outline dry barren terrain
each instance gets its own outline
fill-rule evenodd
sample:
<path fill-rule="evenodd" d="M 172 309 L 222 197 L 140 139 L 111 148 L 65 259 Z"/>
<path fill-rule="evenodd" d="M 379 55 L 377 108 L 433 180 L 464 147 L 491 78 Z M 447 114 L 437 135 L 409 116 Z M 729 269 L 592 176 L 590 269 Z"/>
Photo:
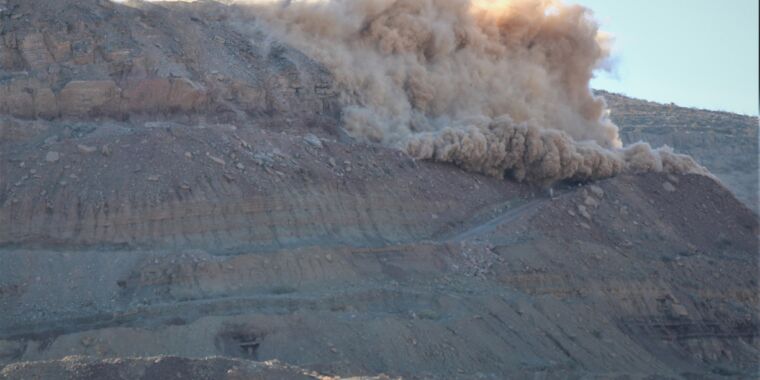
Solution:
<path fill-rule="evenodd" d="M 620 128 L 623 141 L 628 144 L 643 140 L 657 146 L 668 145 L 680 152 L 690 154 L 717 176 L 723 184 L 736 194 L 738 198 L 757 213 L 759 205 L 758 196 L 759 173 L 758 130 L 759 125 L 757 117 L 682 107 L 672 104 L 667 105 L 644 101 L 597 90 L 598 95 L 604 97 L 611 110 L 611 117 Z"/>
<path fill-rule="evenodd" d="M 707 175 L 655 173 L 627 174 L 591 183 L 566 182 L 539 186 L 471 173 L 449 164 L 414 159 L 400 150 L 351 140 L 340 127 L 339 95 L 330 73 L 298 50 L 268 38 L 245 38 L 225 17 L 228 7 L 214 2 L 126 5 L 105 1 L 0 0 L 0 379 L 181 379 L 293 379 L 362 376 L 384 378 L 658 378 L 675 379 L 752 378 L 758 372 L 758 217 L 729 190 Z M 713 159 L 734 169 L 735 189 L 745 196 L 741 160 L 747 149 L 734 145 L 737 155 Z M 647 136 L 659 115 L 655 109 L 644 122 L 622 120 L 624 136 Z M 745 129 L 706 130 L 704 134 L 728 139 Z M 710 155 L 712 140 L 700 139 L 698 154 Z"/>

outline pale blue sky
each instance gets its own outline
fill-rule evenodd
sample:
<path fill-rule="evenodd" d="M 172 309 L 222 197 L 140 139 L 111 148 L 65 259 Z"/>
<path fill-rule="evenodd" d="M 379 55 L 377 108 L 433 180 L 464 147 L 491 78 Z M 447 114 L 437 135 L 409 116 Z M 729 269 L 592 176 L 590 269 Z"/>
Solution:
<path fill-rule="evenodd" d="M 634 97 L 666 103 L 673 102 L 678 105 L 758 115 L 758 0 L 566 0 L 571 3 L 578 3 L 591 8 L 605 31 L 612 33 L 615 37 L 614 53 L 615 67 L 613 75 L 600 73 L 592 83 L 592 87 L 623 93 Z"/>

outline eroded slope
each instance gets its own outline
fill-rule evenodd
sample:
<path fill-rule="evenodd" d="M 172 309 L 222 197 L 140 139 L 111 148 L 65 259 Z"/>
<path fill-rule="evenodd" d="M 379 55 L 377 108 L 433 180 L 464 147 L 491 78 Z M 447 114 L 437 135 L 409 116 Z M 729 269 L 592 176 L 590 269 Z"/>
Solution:
<path fill-rule="evenodd" d="M 318 376 L 313 371 L 343 376 L 384 374 L 414 378 L 633 377 L 693 378 L 722 376 L 751 377 L 758 369 L 757 217 L 720 185 L 704 175 L 626 175 L 592 184 L 559 184 L 550 189 L 465 172 L 451 165 L 415 160 L 398 150 L 354 142 L 342 132 L 329 74 L 301 53 L 277 42 L 242 38 L 214 16 L 217 3 L 127 6 L 105 2 L 60 1 L 36 10 L 34 2 L 4 1 L 0 99 L 0 333 L 1 376 L 96 378 L 113 372 L 155 379 L 177 369 L 182 376 L 237 378 L 248 376 Z M 183 357 L 163 359 L 118 359 L 163 355 Z M 255 363 L 275 359 L 288 364 Z"/>
<path fill-rule="evenodd" d="M 621 129 L 621 137 L 625 143 L 634 143 L 641 140 L 650 142 L 654 146 L 668 145 L 680 152 L 686 153 L 694 157 L 711 171 L 749 207 L 758 213 L 758 174 L 760 170 L 758 166 L 758 118 L 728 113 L 686 108 L 673 105 L 666 105 L 629 98 L 620 95 L 597 91 L 598 94 L 604 97 L 611 109 L 611 117 Z"/>

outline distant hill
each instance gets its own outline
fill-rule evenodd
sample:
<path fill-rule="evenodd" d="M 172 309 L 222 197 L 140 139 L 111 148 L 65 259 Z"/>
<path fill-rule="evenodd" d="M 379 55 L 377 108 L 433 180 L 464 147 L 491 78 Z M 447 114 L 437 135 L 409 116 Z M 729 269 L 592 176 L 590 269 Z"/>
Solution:
<path fill-rule="evenodd" d="M 758 118 L 731 113 L 681 107 L 673 104 L 662 104 L 628 97 L 604 91 L 596 91 L 596 94 L 605 98 L 611 110 L 611 119 L 621 128 L 621 137 L 626 144 L 643 140 L 655 146 L 669 145 L 679 152 L 690 154 L 720 178 L 723 182 L 739 199 L 758 213 Z"/>

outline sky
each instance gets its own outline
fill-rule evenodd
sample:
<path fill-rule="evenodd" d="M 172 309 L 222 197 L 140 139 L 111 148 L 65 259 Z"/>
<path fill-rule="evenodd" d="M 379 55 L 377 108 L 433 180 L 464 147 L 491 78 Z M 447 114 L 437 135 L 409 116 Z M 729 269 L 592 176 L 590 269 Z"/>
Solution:
<path fill-rule="evenodd" d="M 613 51 L 613 72 L 598 73 L 591 87 L 625 94 L 633 97 L 665 103 L 671 102 L 684 106 L 726 111 L 758 116 L 758 0 L 568 0 L 569 3 L 577 3 L 592 9 L 603 30 L 612 34 L 615 39 Z"/>

